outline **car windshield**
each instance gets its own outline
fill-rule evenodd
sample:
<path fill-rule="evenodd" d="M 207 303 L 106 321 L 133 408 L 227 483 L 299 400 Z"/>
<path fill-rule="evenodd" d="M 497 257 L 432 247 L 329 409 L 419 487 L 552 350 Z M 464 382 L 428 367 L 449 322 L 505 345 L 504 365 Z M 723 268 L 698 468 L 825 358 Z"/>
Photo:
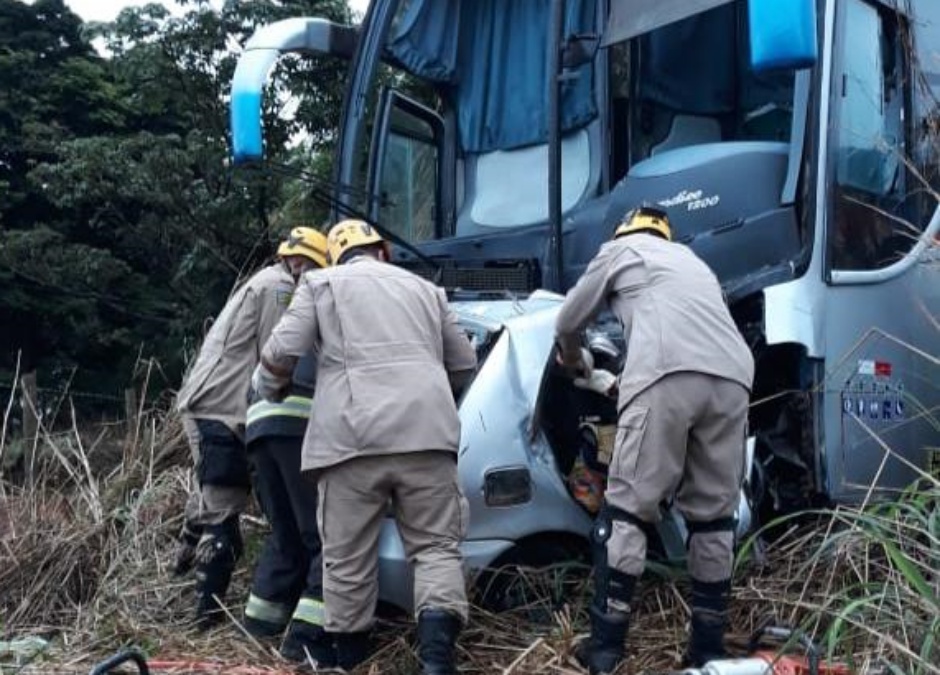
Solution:
<path fill-rule="evenodd" d="M 484 323 L 468 317 L 460 317 L 458 319 L 460 326 L 466 334 L 472 345 L 476 353 L 478 365 L 482 365 L 485 360 L 501 329 L 501 326 Z"/>
<path fill-rule="evenodd" d="M 466 333 L 477 351 L 478 363 L 482 365 L 491 348 L 504 328 L 505 322 L 513 318 L 559 306 L 563 297 L 550 292 L 539 290 L 526 297 L 500 294 L 500 299 L 460 299 L 456 297 L 451 297 L 451 306 L 457 315 L 460 326 Z"/>

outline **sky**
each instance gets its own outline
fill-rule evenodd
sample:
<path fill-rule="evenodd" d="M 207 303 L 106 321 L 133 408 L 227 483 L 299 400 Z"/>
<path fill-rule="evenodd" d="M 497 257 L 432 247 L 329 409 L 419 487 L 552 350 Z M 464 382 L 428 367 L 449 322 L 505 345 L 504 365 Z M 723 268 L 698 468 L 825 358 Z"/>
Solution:
<path fill-rule="evenodd" d="M 171 12 L 180 13 L 182 9 L 171 0 L 65 0 L 66 4 L 85 21 L 112 21 L 124 7 L 143 5 L 155 1 L 159 1 L 169 8 Z M 365 10 L 369 0 L 348 0 L 352 9 L 361 13 Z"/>

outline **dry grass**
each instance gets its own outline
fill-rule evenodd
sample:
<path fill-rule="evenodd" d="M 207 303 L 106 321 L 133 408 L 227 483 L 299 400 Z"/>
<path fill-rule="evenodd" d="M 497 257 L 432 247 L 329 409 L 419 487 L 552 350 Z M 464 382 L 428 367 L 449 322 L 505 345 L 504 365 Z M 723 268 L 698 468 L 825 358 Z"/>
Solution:
<path fill-rule="evenodd" d="M 44 433 L 31 478 L 24 486 L 0 481 L 0 640 L 39 634 L 52 642 L 41 658 L 15 670 L 0 663 L 0 673 L 87 673 L 94 664 L 128 644 L 142 647 L 155 666 L 170 661 L 160 672 L 204 672 L 210 662 L 229 675 L 291 672 L 277 656 L 276 644 L 251 641 L 237 625 L 262 524 L 246 517 L 250 551 L 235 577 L 230 623 L 204 636 L 189 628 L 193 580 L 175 580 L 168 573 L 187 489 L 188 455 L 178 423 L 150 413 L 135 432 L 103 427 L 90 436 L 73 430 L 59 434 Z M 730 646 L 741 653 L 751 632 L 767 620 L 804 628 L 836 658 L 852 661 L 858 673 L 896 663 L 896 673 L 939 673 L 938 616 L 940 609 L 940 486 L 925 479 L 922 492 L 911 495 L 901 506 L 858 512 L 819 513 L 816 527 L 795 526 L 759 557 L 746 545 L 737 576 Z M 560 570 L 526 573 L 535 607 L 494 616 L 476 608 L 460 643 L 462 673 L 575 673 L 572 649 L 586 629 L 587 579 L 568 573 L 563 605 L 551 607 L 545 588 L 558 588 Z M 685 580 L 667 572 L 644 579 L 630 636 L 632 655 L 624 672 L 660 671 L 674 668 L 683 650 L 688 613 Z M 379 651 L 362 673 L 414 673 L 409 620 L 383 618 L 378 627 Z M 532 623 L 533 608 L 548 620 Z"/>

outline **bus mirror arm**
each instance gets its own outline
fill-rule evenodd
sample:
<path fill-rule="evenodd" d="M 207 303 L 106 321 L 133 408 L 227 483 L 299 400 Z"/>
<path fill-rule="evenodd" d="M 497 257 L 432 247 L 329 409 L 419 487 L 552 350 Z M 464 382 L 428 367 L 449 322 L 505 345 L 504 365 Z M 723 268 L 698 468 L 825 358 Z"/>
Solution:
<path fill-rule="evenodd" d="M 248 166 L 301 180 L 309 185 L 309 196 L 315 201 L 337 212 L 338 216 L 362 220 L 372 226 L 389 242 L 406 250 L 434 271 L 433 282 L 439 284 L 443 279 L 443 265 L 424 253 L 412 243 L 378 223 L 374 218 L 337 198 L 334 193 L 337 187 L 311 173 L 288 165 L 270 162 L 263 162 L 251 159 L 245 159 L 241 163 Z"/>
<path fill-rule="evenodd" d="M 337 24 L 322 18 L 293 18 L 276 22 L 261 28 L 250 38 L 245 48 L 246 52 L 254 50 L 273 50 L 281 53 L 295 53 L 329 55 L 347 59 L 352 58 L 358 39 L 358 29 L 353 26 Z"/>

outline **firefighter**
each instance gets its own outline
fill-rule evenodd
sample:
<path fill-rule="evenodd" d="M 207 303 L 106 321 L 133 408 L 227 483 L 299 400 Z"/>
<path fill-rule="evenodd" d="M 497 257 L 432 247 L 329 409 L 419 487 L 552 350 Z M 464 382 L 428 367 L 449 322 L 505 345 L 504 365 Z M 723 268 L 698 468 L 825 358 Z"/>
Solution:
<path fill-rule="evenodd" d="M 252 390 L 247 416 L 246 437 L 249 461 L 253 470 L 254 489 L 262 510 L 271 527 L 258 560 L 244 614 L 244 627 L 256 637 L 272 637 L 283 632 L 290 621 L 290 626 L 280 650 L 283 657 L 296 662 L 306 662 L 308 652 L 315 654 L 319 643 L 323 642 L 322 560 L 320 554 L 321 545 L 316 520 L 317 496 L 315 484 L 305 479 L 301 472 L 301 453 L 302 441 L 308 422 L 316 379 L 316 360 L 314 355 L 306 355 L 298 361 L 286 398 L 278 402 L 266 401 Z M 324 255 L 319 267 L 327 266 Z"/>
<path fill-rule="evenodd" d="M 257 272 L 234 292 L 205 338 L 196 361 L 178 393 L 177 404 L 194 460 L 196 487 L 190 494 L 174 572 L 181 575 L 196 564 L 197 594 L 196 622 L 202 628 L 208 628 L 223 619 L 222 602 L 242 547 L 238 518 L 247 505 L 250 493 L 249 467 L 244 444 L 244 432 L 250 375 L 257 362 L 261 347 L 289 303 L 298 277 L 308 269 L 323 264 L 326 250 L 324 234 L 310 228 L 296 227 L 278 249 L 279 260 Z"/>
<path fill-rule="evenodd" d="M 326 631 L 336 651 L 316 659 L 321 665 L 349 669 L 366 659 L 377 596 L 377 545 L 383 518 L 391 509 L 414 572 L 414 604 L 417 617 L 418 655 L 425 674 L 455 674 L 455 642 L 468 613 L 459 543 L 466 530 L 468 508 L 458 484 L 456 457 L 460 427 L 455 400 L 477 365 L 474 349 L 459 327 L 442 290 L 413 274 L 390 264 L 387 243 L 364 221 L 348 220 L 335 225 L 328 234 L 329 270 L 303 277 L 289 309 L 264 348 L 254 379 L 264 396 L 278 399 L 297 358 L 313 350 L 318 354 L 317 390 L 303 448 L 303 469 L 317 475 L 319 497 L 318 518 L 323 545 L 323 576 Z"/>
<path fill-rule="evenodd" d="M 622 660 L 634 591 L 645 564 L 648 533 L 660 517 L 660 504 L 673 496 L 688 525 L 688 565 L 692 587 L 691 632 L 685 656 L 686 663 L 694 667 L 724 655 L 723 638 L 728 618 L 734 539 L 734 516 L 743 475 L 747 413 L 754 368 L 752 355 L 732 320 L 716 276 L 688 247 L 674 242 L 665 212 L 643 206 L 628 213 L 567 296 L 555 324 L 560 361 L 598 391 L 613 386 L 618 400 L 618 429 L 603 508 L 593 527 L 595 591 L 590 609 L 591 635 L 578 649 L 578 659 L 592 674 L 613 672 Z M 623 326 L 627 355 L 617 386 L 605 373 L 592 374 L 583 359 L 579 333 L 601 308 L 611 309 Z"/>

